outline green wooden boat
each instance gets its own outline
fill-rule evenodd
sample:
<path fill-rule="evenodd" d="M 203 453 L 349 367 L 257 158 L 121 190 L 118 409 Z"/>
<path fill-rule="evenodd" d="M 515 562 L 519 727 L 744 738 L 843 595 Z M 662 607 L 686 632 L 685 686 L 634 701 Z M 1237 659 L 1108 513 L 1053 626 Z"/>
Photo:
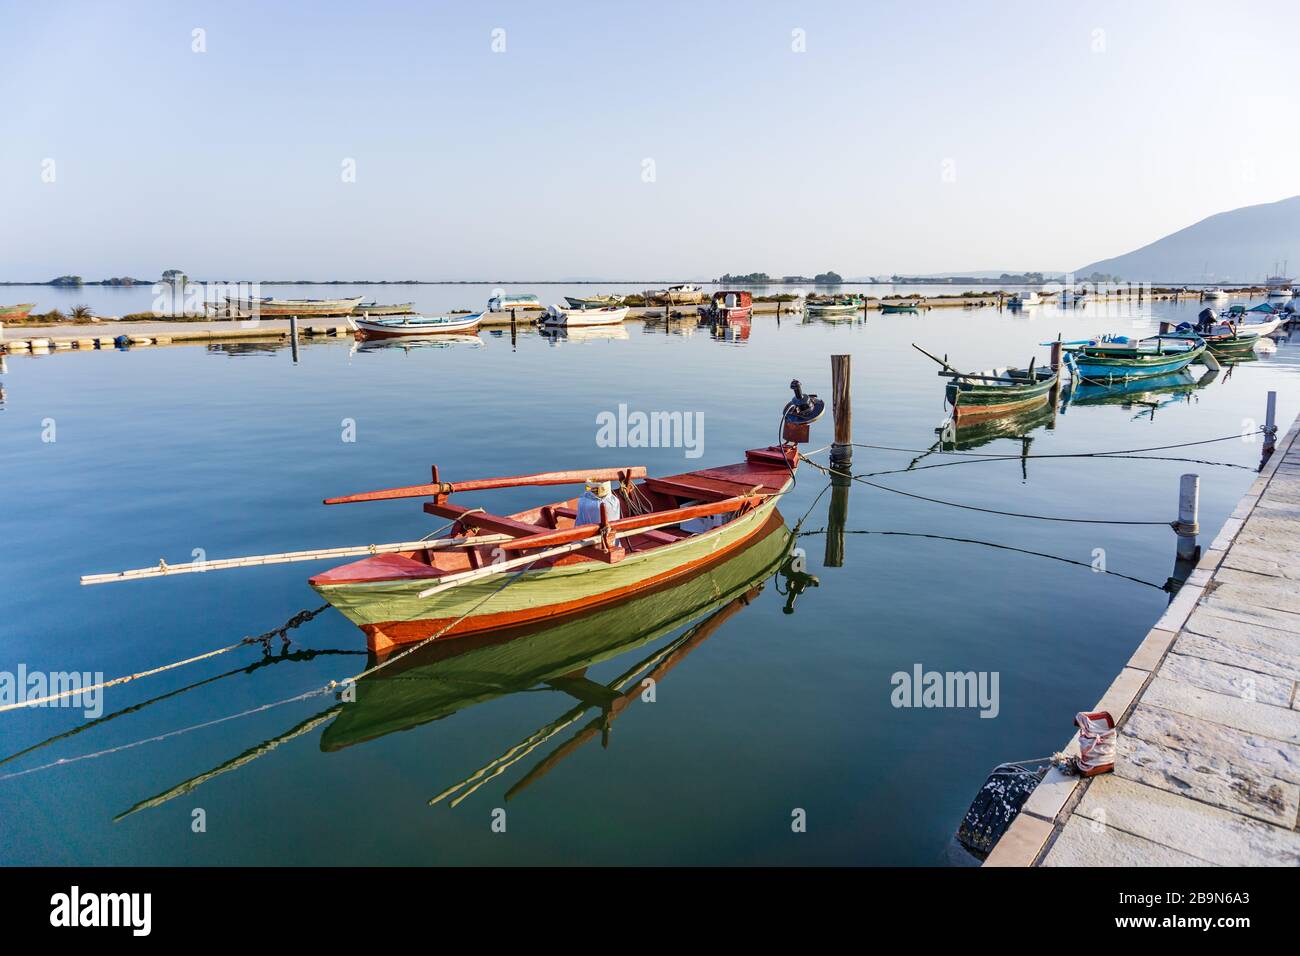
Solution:
<path fill-rule="evenodd" d="M 571 308 L 602 308 L 622 305 L 625 297 L 617 295 L 595 295 L 586 297 L 565 296 L 566 300 Z"/>
<path fill-rule="evenodd" d="M 946 388 L 945 397 L 952 410 L 953 420 L 960 424 L 1011 414 L 1018 414 L 1047 401 L 1059 384 L 1059 374 L 1051 368 L 1036 368 L 1033 359 L 1027 369 L 1003 368 L 974 373 L 962 373 L 942 359 L 913 344 L 916 349 L 942 366 L 938 374 L 951 379 Z"/>
<path fill-rule="evenodd" d="M 918 313 L 918 306 L 913 303 L 893 303 L 881 302 L 880 309 L 883 314 Z"/>

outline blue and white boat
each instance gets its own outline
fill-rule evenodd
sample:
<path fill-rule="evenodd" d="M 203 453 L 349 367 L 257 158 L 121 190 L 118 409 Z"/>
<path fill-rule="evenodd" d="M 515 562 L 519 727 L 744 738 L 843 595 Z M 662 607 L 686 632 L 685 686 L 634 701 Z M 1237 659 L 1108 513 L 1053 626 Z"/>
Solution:
<path fill-rule="evenodd" d="M 425 336 L 433 334 L 470 332 L 478 326 L 484 313 L 445 315 L 412 315 L 376 318 L 353 317 L 352 322 L 363 338 L 369 339 L 411 336 Z"/>
<path fill-rule="evenodd" d="M 1188 336 L 1160 335 L 1138 338 L 1121 335 L 1107 335 L 1092 339 L 1063 343 L 1064 360 L 1075 380 L 1105 383 L 1146 378 L 1163 375 L 1183 369 L 1203 356 L 1207 344 L 1199 337 L 1193 334 Z"/>

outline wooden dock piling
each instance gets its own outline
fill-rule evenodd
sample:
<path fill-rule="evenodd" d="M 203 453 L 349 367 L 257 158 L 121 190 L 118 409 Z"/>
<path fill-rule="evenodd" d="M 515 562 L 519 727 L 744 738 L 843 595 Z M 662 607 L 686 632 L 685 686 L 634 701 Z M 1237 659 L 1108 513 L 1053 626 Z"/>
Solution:
<path fill-rule="evenodd" d="M 834 442 L 832 446 L 830 459 L 832 468 L 846 468 L 851 464 L 852 452 L 851 421 L 851 355 L 831 355 L 832 383 L 832 404 L 834 427 Z"/>

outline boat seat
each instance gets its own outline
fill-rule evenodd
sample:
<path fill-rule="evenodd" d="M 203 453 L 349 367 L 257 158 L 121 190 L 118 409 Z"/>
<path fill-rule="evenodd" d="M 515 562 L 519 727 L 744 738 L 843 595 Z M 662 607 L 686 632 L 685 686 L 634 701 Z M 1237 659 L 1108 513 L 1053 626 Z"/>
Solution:
<path fill-rule="evenodd" d="M 730 480 L 706 477 L 694 474 L 663 478 L 646 478 L 643 485 L 649 490 L 672 496 L 700 499 L 708 501 L 719 500 L 749 493 L 753 486 Z"/>

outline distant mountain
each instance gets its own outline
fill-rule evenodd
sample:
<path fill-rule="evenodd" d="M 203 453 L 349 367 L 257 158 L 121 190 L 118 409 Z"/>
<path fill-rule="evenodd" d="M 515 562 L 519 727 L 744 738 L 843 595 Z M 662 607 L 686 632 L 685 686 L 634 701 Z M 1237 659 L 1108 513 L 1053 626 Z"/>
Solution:
<path fill-rule="evenodd" d="M 1126 254 L 1092 263 L 1075 270 L 1075 276 L 1087 276 L 1095 272 L 1113 275 L 1128 281 L 1148 281 L 1159 283 L 1229 282 L 1259 283 L 1286 260 L 1293 274 L 1300 269 L 1300 195 L 1276 202 L 1249 206 L 1217 214 Z"/>

